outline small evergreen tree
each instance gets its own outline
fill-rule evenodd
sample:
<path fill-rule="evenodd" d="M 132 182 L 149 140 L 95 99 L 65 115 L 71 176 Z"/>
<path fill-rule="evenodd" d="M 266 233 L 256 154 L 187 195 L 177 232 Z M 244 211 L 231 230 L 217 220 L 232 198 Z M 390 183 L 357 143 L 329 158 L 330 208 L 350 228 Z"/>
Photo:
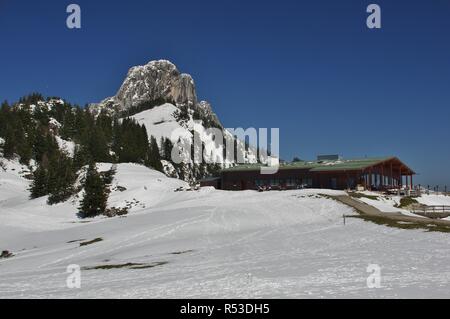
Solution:
<path fill-rule="evenodd" d="M 155 138 L 156 137 L 151 136 L 150 140 L 150 144 L 148 148 L 148 154 L 146 157 L 146 165 L 151 167 L 159 171 L 163 171 L 162 163 L 161 162 L 161 158 L 157 142 Z"/>
<path fill-rule="evenodd" d="M 3 147 L 3 156 L 8 159 L 11 159 L 14 155 L 16 151 L 16 140 L 14 132 L 14 130 L 11 125 L 6 125 L 5 133 L 4 138 L 5 141 Z"/>
<path fill-rule="evenodd" d="M 110 157 L 109 154 L 109 149 L 107 140 L 104 133 L 100 127 L 94 126 L 90 132 L 85 137 L 87 141 L 86 144 L 88 148 L 89 152 L 95 162 L 108 162 Z"/>
<path fill-rule="evenodd" d="M 76 175 L 73 166 L 72 160 L 63 153 L 59 153 L 56 157 L 51 160 L 49 165 L 48 188 L 49 193 L 48 204 L 52 205 L 56 203 L 62 202 L 68 199 L 74 192 L 73 187 L 74 181 L 75 183 Z"/>
<path fill-rule="evenodd" d="M 174 145 L 173 144 L 169 138 L 165 138 L 163 143 L 162 146 L 162 155 L 163 153 L 162 159 L 169 161 L 171 161 L 171 157 L 172 151 Z"/>
<path fill-rule="evenodd" d="M 48 187 L 47 189 L 48 177 L 47 170 L 40 165 L 33 173 L 33 178 L 30 189 L 30 196 L 32 199 L 37 198 L 44 196 L 48 194 Z"/>
<path fill-rule="evenodd" d="M 77 171 L 87 164 L 91 161 L 91 158 L 88 151 L 87 151 L 86 147 L 76 145 L 74 149 L 73 164 L 75 170 Z"/>
<path fill-rule="evenodd" d="M 91 163 L 89 166 L 84 184 L 84 197 L 81 202 L 80 211 L 83 217 L 94 217 L 98 215 L 103 214 L 106 210 L 108 195 L 106 187 L 104 181 L 101 176 L 96 169 L 95 163 Z"/>

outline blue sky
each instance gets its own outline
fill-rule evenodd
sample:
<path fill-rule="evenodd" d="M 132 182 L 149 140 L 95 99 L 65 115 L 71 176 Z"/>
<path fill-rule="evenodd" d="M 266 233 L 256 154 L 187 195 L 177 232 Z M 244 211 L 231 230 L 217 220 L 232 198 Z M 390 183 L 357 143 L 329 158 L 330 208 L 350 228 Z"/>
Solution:
<path fill-rule="evenodd" d="M 281 156 L 286 159 L 296 156 L 312 160 L 317 154 L 337 153 L 349 158 L 353 157 L 397 155 L 418 172 L 417 182 L 450 186 L 450 150 L 449 145 L 450 121 L 450 2 L 446 0 L 420 1 L 336 0 L 222 1 L 137 1 L 97 1 L 74 0 L 40 1 L 0 0 L 0 100 L 15 101 L 21 96 L 34 91 L 59 96 L 80 105 L 101 100 L 116 93 L 129 68 L 156 59 L 170 59 L 183 72 L 190 73 L 195 78 L 199 98 L 208 100 L 226 127 L 280 127 Z M 82 30 L 69 30 L 66 26 L 66 6 L 71 3 L 80 4 L 82 11 Z M 372 31 L 366 27 L 366 6 L 371 3 L 379 4 L 382 11 L 382 29 Z"/>

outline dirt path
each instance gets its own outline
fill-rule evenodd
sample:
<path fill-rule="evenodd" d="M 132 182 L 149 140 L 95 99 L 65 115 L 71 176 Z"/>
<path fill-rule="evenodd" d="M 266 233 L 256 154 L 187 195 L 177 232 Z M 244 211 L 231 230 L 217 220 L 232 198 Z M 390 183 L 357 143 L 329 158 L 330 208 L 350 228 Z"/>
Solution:
<path fill-rule="evenodd" d="M 363 215 L 374 217 L 383 218 L 394 221 L 410 222 L 415 224 L 430 225 L 450 226 L 450 221 L 444 220 L 425 218 L 411 216 L 407 216 L 400 213 L 385 213 L 374 207 L 346 195 L 341 195 L 339 196 L 331 196 L 336 200 L 355 209 Z"/>

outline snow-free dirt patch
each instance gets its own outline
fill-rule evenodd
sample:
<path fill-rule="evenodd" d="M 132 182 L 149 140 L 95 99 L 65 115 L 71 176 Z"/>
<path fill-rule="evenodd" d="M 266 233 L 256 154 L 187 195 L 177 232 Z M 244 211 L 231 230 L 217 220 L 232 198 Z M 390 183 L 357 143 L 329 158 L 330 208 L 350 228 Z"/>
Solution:
<path fill-rule="evenodd" d="M 129 269 L 147 269 L 156 267 L 164 265 L 168 263 L 169 262 L 163 261 L 162 262 L 144 263 L 136 263 L 114 264 L 106 264 L 88 267 L 84 267 L 81 269 L 86 270 L 101 270 L 120 269 L 124 268 Z"/>
<path fill-rule="evenodd" d="M 94 244 L 98 242 L 103 241 L 103 239 L 101 238 L 95 238 L 95 239 L 88 241 L 82 242 L 80 243 L 80 247 Z"/>

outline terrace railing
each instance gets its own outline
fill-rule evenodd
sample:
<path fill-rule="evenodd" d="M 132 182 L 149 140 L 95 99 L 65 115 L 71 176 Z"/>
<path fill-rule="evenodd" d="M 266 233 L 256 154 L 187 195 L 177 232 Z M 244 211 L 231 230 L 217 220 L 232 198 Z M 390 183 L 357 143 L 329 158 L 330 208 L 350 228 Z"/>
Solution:
<path fill-rule="evenodd" d="M 411 211 L 412 213 L 432 218 L 442 218 L 449 217 L 450 215 L 450 206 L 446 205 L 430 205 L 432 206 L 424 205 L 414 207 Z"/>

